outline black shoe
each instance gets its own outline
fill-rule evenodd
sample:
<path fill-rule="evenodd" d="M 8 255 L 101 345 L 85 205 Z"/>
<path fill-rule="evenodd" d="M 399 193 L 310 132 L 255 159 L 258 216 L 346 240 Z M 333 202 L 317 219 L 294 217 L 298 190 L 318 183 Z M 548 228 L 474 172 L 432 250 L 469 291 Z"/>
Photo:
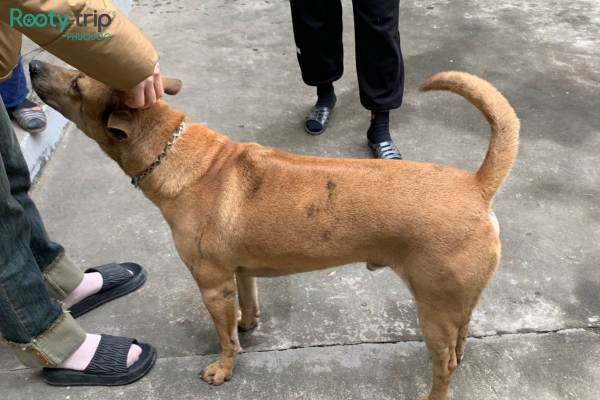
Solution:
<path fill-rule="evenodd" d="M 306 118 L 304 127 L 306 132 L 312 135 L 318 135 L 322 133 L 326 130 L 329 118 L 329 117 L 333 112 L 332 108 L 314 105 L 310 110 Z M 309 125 L 308 122 L 312 122 Z"/>
<path fill-rule="evenodd" d="M 368 141 L 368 146 L 375 152 L 376 158 L 381 159 L 395 159 L 402 160 L 402 156 L 393 141 L 387 141 L 379 143 L 373 143 L 370 141 Z"/>
<path fill-rule="evenodd" d="M 44 379 L 48 384 L 58 386 L 117 386 L 129 384 L 143 377 L 150 371 L 156 360 L 156 349 L 147 343 L 139 343 L 134 339 L 103 334 L 97 349 L 88 367 L 83 371 L 54 368 L 43 368 Z M 140 357 L 132 366 L 126 367 L 127 355 L 132 344 L 137 344 L 142 350 Z"/>
<path fill-rule="evenodd" d="M 140 265 L 133 263 L 123 263 L 119 264 L 113 263 L 108 264 L 86 270 L 85 272 L 97 272 L 101 274 L 103 278 L 103 285 L 99 292 L 84 299 L 72 306 L 69 311 L 74 319 L 86 313 L 107 302 L 115 299 L 136 290 L 146 281 L 147 273 Z"/>

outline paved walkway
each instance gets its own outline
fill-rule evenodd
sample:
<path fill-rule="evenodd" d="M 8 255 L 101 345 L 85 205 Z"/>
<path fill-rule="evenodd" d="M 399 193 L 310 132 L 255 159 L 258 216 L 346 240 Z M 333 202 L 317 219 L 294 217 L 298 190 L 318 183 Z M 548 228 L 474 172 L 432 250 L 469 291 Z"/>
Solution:
<path fill-rule="evenodd" d="M 597 399 L 600 382 L 600 205 L 600 121 L 597 114 L 600 109 L 600 0 L 554 2 L 474 0 L 460 2 L 412 0 L 401 3 L 401 33 L 407 73 L 404 105 L 392 114 L 392 134 L 406 159 L 438 162 L 473 171 L 479 167 L 487 148 L 489 128 L 472 105 L 449 93 L 418 93 L 418 85 L 435 72 L 451 69 L 468 71 L 491 81 L 510 101 L 522 121 L 520 153 L 511 175 L 497 195 L 494 207 L 500 223 L 504 251 L 501 264 L 475 311 L 464 361 L 457 370 L 451 388 L 450 399 Z M 199 369 L 216 359 L 220 350 L 216 333 L 193 280 L 175 252 L 169 229 L 156 208 L 129 184 L 127 177 L 82 132 L 72 131 L 64 138 L 33 192 L 51 236 L 64 245 L 83 268 L 111 261 L 137 261 L 149 269 L 149 279 L 142 289 L 79 319 L 86 331 L 133 336 L 156 345 L 160 357 L 150 375 L 134 385 L 116 388 L 54 388 L 43 384 L 39 371 L 23 370 L 5 347 L 0 347 L 0 397 L 8 399 L 378 399 L 415 399 L 427 392 L 431 381 L 431 363 L 420 334 L 413 300 L 398 278 L 387 270 L 371 273 L 362 264 L 296 276 L 259 280 L 259 300 L 263 309 L 259 327 L 240 336 L 245 353 L 238 358 L 232 379 L 221 387 L 208 386 L 198 378 Z M 315 97 L 299 78 L 288 1 L 161 1 L 136 0 L 130 14 L 157 46 L 164 74 L 180 77 L 184 82 L 182 94 L 165 100 L 189 114 L 189 120 L 203 123 L 239 141 L 254 141 L 296 153 L 336 157 L 370 158 L 365 136 L 369 116 L 359 103 L 354 60 L 351 2 L 344 1 L 346 73 L 336 85 L 339 100 L 329 130 L 319 138 L 304 134 L 302 122 Z"/>

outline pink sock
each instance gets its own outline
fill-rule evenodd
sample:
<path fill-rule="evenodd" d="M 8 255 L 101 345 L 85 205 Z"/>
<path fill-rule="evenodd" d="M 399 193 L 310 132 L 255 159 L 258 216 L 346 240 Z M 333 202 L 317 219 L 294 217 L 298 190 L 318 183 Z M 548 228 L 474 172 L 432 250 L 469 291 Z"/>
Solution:
<path fill-rule="evenodd" d="M 82 281 L 75 290 L 68 295 L 63 301 L 67 310 L 82 300 L 92 295 L 97 293 L 102 288 L 103 280 L 102 275 L 97 272 L 91 272 L 89 273 L 85 273 Z M 130 270 L 129 273 L 133 274 Z"/>
<path fill-rule="evenodd" d="M 101 336 L 93 334 L 86 334 L 86 338 L 84 342 L 72 355 L 67 358 L 60 364 L 55 367 L 60 368 L 83 371 L 88 366 L 92 359 L 100 342 Z M 68 295 L 63 301 L 67 309 L 84 299 L 98 292 L 102 288 L 103 280 L 102 275 L 97 272 L 85 273 L 82 281 L 75 290 Z M 126 364 L 128 368 L 137 361 L 142 351 L 139 346 L 132 344 L 128 353 Z"/>
<path fill-rule="evenodd" d="M 93 334 L 86 334 L 86 338 L 83 344 L 70 356 L 54 368 L 60 368 L 81 371 L 85 370 L 91 361 L 100 342 L 101 336 Z M 132 344 L 129 350 L 126 363 L 127 367 L 129 367 L 138 361 L 140 355 L 142 350 L 138 345 Z"/>

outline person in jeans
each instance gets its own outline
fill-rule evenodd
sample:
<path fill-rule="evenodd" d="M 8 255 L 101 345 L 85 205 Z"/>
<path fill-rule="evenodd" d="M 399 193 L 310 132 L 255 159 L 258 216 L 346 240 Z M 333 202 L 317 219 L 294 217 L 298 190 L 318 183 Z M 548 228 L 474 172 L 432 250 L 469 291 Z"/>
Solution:
<path fill-rule="evenodd" d="M 354 14 L 356 62 L 360 99 L 362 105 L 371 112 L 371 122 L 367 134 L 367 142 L 377 158 L 388 159 L 402 159 L 400 152 L 392 140 L 389 129 L 389 110 L 399 108 L 402 102 L 404 86 L 404 65 L 400 47 L 399 20 L 399 0 L 352 0 Z M 297 57 L 304 81 L 307 85 L 316 87 L 318 99 L 306 118 L 304 127 L 307 133 L 314 135 L 322 134 L 327 127 L 329 116 L 333 111 L 337 100 L 332 83 L 343 75 L 342 8 L 341 0 L 290 0 L 294 37 L 297 49 Z"/>
<path fill-rule="evenodd" d="M 30 176 L 4 104 L 0 98 L 0 331 L 2 338 L 25 366 L 36 368 L 44 367 L 44 379 L 49 383 L 59 385 L 116 385 L 129 383 L 146 374 L 155 362 L 156 352 L 152 346 L 130 339 L 104 335 L 87 334 L 73 319 L 99 305 L 137 289 L 146 280 L 146 273 L 139 265 L 131 263 L 109 264 L 82 272 L 60 245 L 50 240 L 36 206 L 29 196 Z M 19 63 L 22 33 L 48 51 L 92 77 L 116 89 L 130 92 L 129 107 L 145 108 L 156 102 L 163 93 L 157 54 L 152 45 L 124 14 L 109 2 L 98 0 L 63 1 L 59 0 L 21 2 L 16 0 L 5 0 L 0 5 L 0 82 L 8 80 Z M 19 8 L 23 15 L 46 13 L 50 10 L 61 15 L 80 13 L 114 15 L 110 27 L 111 41 L 66 41 L 66 33 L 93 33 L 94 25 L 80 26 L 72 22 L 62 34 L 56 26 L 10 26 L 10 8 Z"/>

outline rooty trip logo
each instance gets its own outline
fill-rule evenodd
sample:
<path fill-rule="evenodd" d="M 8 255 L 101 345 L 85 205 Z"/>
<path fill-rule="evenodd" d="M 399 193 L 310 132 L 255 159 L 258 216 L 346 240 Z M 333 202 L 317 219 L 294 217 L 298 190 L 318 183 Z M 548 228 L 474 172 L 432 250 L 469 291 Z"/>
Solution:
<path fill-rule="evenodd" d="M 17 25 L 20 27 L 44 27 L 49 24 L 52 27 L 59 27 L 59 32 L 63 33 L 71 16 L 68 13 L 63 16 L 51 10 L 47 14 L 43 13 L 35 14 L 24 14 L 19 8 L 10 8 L 10 27 Z M 92 34 L 88 33 L 76 33 L 78 34 L 67 33 L 67 40 L 110 40 L 110 33 L 102 33 L 102 29 L 110 26 L 114 17 L 116 16 L 116 11 L 111 12 L 112 16 L 108 14 L 98 14 L 96 9 L 93 13 L 81 14 L 79 11 L 74 13 L 75 24 L 79 27 L 87 27 L 89 25 L 97 28 L 97 33 Z"/>

